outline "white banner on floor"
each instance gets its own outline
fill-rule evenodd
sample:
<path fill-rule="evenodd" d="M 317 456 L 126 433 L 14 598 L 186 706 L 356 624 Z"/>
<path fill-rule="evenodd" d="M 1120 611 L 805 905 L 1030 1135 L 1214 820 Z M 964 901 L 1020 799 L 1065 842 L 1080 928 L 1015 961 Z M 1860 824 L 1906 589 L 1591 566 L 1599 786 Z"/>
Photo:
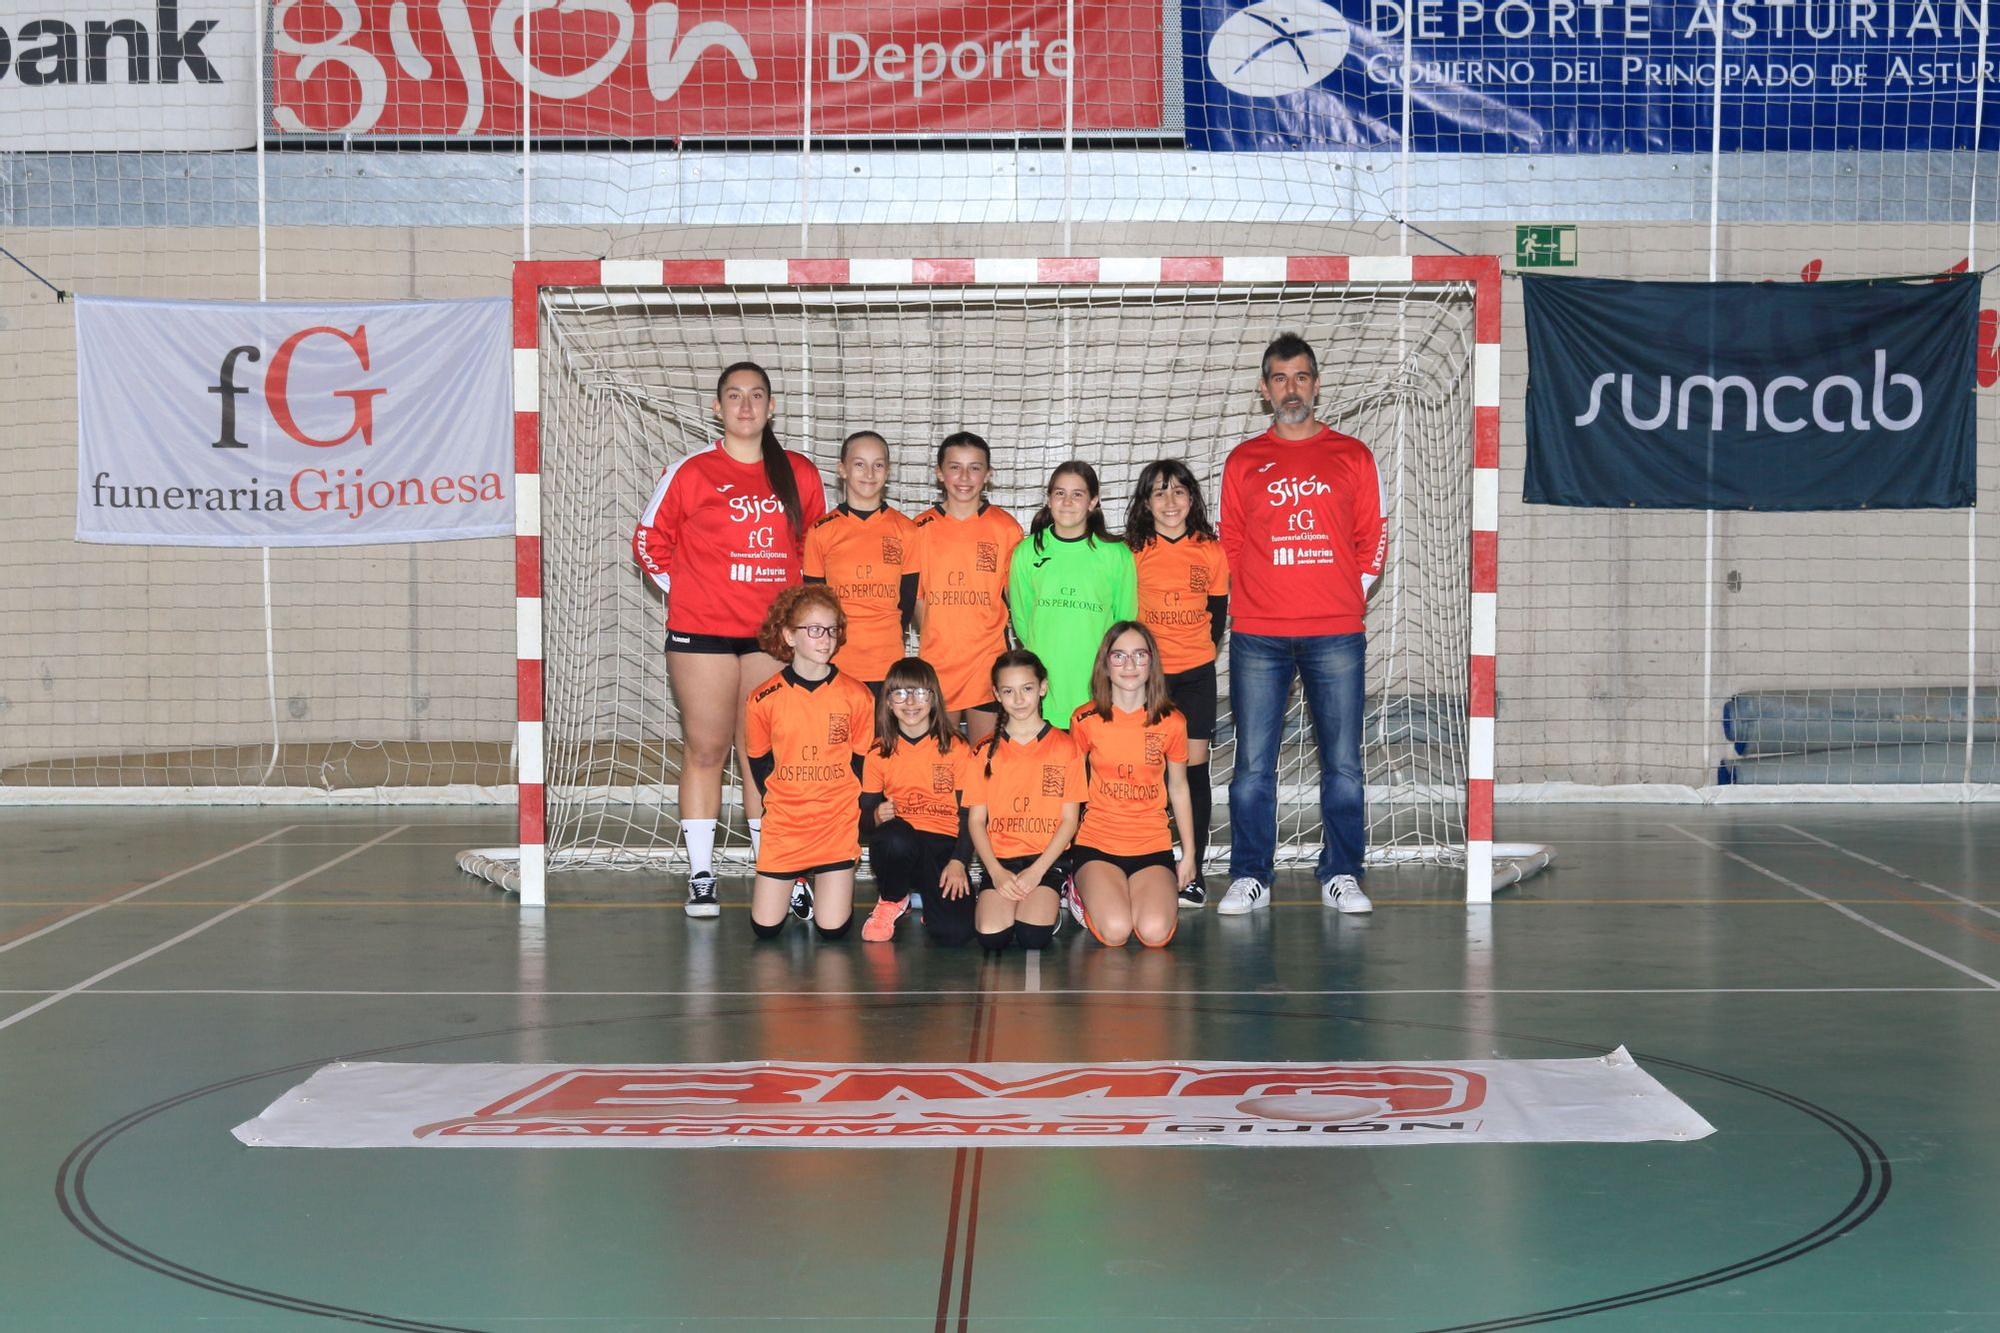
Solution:
<path fill-rule="evenodd" d="M 233 1133 L 255 1147 L 879 1147 L 1235 1144 L 1265 1146 L 1344 1146 L 1385 1144 L 1693 1141 L 1713 1133 L 1713 1126 L 1642 1070 L 1622 1048 L 1597 1059 L 1370 1063 L 1195 1062 L 892 1064 L 765 1062 L 651 1065 L 341 1063 L 322 1068 Z"/>

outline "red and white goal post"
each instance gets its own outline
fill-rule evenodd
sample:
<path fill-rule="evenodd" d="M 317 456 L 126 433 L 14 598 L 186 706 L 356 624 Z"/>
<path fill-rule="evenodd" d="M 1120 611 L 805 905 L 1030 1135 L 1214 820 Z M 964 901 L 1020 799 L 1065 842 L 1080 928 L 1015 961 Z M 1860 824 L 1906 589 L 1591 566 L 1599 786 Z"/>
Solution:
<path fill-rule="evenodd" d="M 514 278 L 518 654 L 518 847 L 462 853 L 460 865 L 542 905 L 549 871 L 590 866 L 665 870 L 679 851 L 674 808 L 678 728 L 664 675 L 662 602 L 629 560 L 629 534 L 654 483 L 671 460 L 713 442 L 713 377 L 731 361 L 757 360 L 773 375 L 780 437 L 831 474 L 840 439 L 855 429 L 876 430 L 891 442 L 891 502 L 909 513 L 933 501 L 932 453 L 944 433 L 971 428 L 994 446 L 993 498 L 1026 521 L 1056 463 L 1079 456 L 1098 468 L 1113 529 L 1121 527 L 1139 469 L 1160 457 L 1182 457 L 1202 481 L 1211 515 L 1227 450 L 1269 425 L 1256 385 L 1261 350 L 1279 331 L 1297 331 L 1316 347 L 1322 370 L 1321 418 L 1371 444 L 1382 472 L 1391 556 L 1371 604 L 1367 734 L 1371 861 L 1462 866 L 1468 903 L 1547 864 L 1546 848 L 1493 842 L 1500 423 L 1500 264 L 1493 256 L 1318 257 L 609 260 L 519 263 Z M 1296 703 L 1280 765 L 1280 857 L 1308 861 L 1318 843 L 1317 759 Z M 1228 843 L 1223 785 L 1233 757 L 1225 653 L 1223 722 L 1212 757 L 1219 861 Z M 724 858 L 748 852 L 738 822 L 725 818 Z"/>

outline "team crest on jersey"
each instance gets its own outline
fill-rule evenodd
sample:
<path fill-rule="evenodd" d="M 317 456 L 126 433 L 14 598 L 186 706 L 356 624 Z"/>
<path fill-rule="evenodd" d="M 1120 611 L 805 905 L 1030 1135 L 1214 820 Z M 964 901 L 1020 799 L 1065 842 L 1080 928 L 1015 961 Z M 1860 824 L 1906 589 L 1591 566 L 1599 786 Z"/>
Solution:
<path fill-rule="evenodd" d="M 947 764 L 932 764 L 932 790 L 934 794 L 949 794 L 954 790 L 953 771 L 952 766 Z"/>
<path fill-rule="evenodd" d="M 1044 764 L 1042 768 L 1042 796 L 1059 798 L 1064 794 L 1065 784 L 1065 774 L 1062 765 Z"/>
<path fill-rule="evenodd" d="M 900 567 L 905 561 L 903 542 L 898 537 L 883 537 L 881 545 L 881 559 L 884 564 Z"/>
<path fill-rule="evenodd" d="M 990 573 L 998 571 L 998 543 L 982 541 L 976 544 L 976 571 Z"/>
<path fill-rule="evenodd" d="M 1146 765 L 1157 765 L 1164 762 L 1166 747 L 1166 736 L 1161 732 L 1148 731 L 1145 735 L 1144 755 Z"/>
<path fill-rule="evenodd" d="M 1189 571 L 1189 586 L 1191 591 L 1204 592 L 1211 586 L 1210 573 L 1206 567 L 1200 566 L 1192 566 Z"/>
<path fill-rule="evenodd" d="M 829 714 L 828 723 L 828 745 L 839 745 L 851 743 L 851 714 Z"/>

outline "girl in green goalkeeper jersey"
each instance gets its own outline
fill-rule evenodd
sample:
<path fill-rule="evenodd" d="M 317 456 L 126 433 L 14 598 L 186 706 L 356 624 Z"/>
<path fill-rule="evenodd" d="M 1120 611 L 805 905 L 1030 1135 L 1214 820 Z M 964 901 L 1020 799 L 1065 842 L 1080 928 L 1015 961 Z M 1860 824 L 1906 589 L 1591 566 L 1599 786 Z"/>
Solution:
<path fill-rule="evenodd" d="M 1074 710 L 1090 699 L 1090 676 L 1098 642 L 1112 624 L 1136 615 L 1136 574 L 1131 550 L 1110 535 L 1099 502 L 1099 479 L 1089 464 L 1074 460 L 1058 465 L 1049 481 L 1046 504 L 1033 519 L 1028 537 L 1015 548 L 1011 561 L 1008 600 L 1015 633 L 1021 644 L 1039 656 L 1048 668 L 1048 690 L 1043 702 L 1043 716 L 1054 726 L 1066 727 Z"/>

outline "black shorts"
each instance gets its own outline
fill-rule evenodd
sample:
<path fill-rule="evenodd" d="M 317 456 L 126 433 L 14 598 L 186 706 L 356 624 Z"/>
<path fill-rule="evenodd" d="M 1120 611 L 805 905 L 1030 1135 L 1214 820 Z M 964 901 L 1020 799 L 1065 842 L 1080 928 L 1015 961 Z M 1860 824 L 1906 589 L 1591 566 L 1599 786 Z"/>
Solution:
<path fill-rule="evenodd" d="M 1070 871 L 1069 863 L 1070 853 L 1065 853 L 1056 860 L 1042 879 L 1042 886 L 1057 891 Z M 1017 875 L 1039 859 L 1039 854 L 1010 857 L 998 857 L 999 864 L 1010 873 Z M 983 892 L 994 887 L 989 880 L 982 876 L 977 885 L 978 892 Z"/>
<path fill-rule="evenodd" d="M 1176 865 L 1171 850 L 1133 855 L 1118 855 L 1079 844 L 1072 847 L 1070 854 L 1079 873 L 1086 864 L 1095 861 L 1113 865 L 1122 871 L 1128 878 L 1139 871 L 1154 867 L 1165 868 L 1172 874 Z"/>
<path fill-rule="evenodd" d="M 1218 706 L 1218 687 L 1215 661 L 1182 672 L 1169 674 L 1165 678 L 1170 698 L 1175 706 L 1184 716 L 1189 740 L 1211 742 L 1215 735 Z"/>
<path fill-rule="evenodd" d="M 745 656 L 763 651 L 755 636 L 744 637 L 688 633 L 669 629 L 665 635 L 664 650 L 668 652 Z"/>
<path fill-rule="evenodd" d="M 806 880 L 810 882 L 822 873 L 853 872 L 858 866 L 858 860 L 844 860 L 831 863 L 827 863 L 796 871 L 767 871 L 760 867 L 754 872 L 758 877 L 784 881 Z"/>

